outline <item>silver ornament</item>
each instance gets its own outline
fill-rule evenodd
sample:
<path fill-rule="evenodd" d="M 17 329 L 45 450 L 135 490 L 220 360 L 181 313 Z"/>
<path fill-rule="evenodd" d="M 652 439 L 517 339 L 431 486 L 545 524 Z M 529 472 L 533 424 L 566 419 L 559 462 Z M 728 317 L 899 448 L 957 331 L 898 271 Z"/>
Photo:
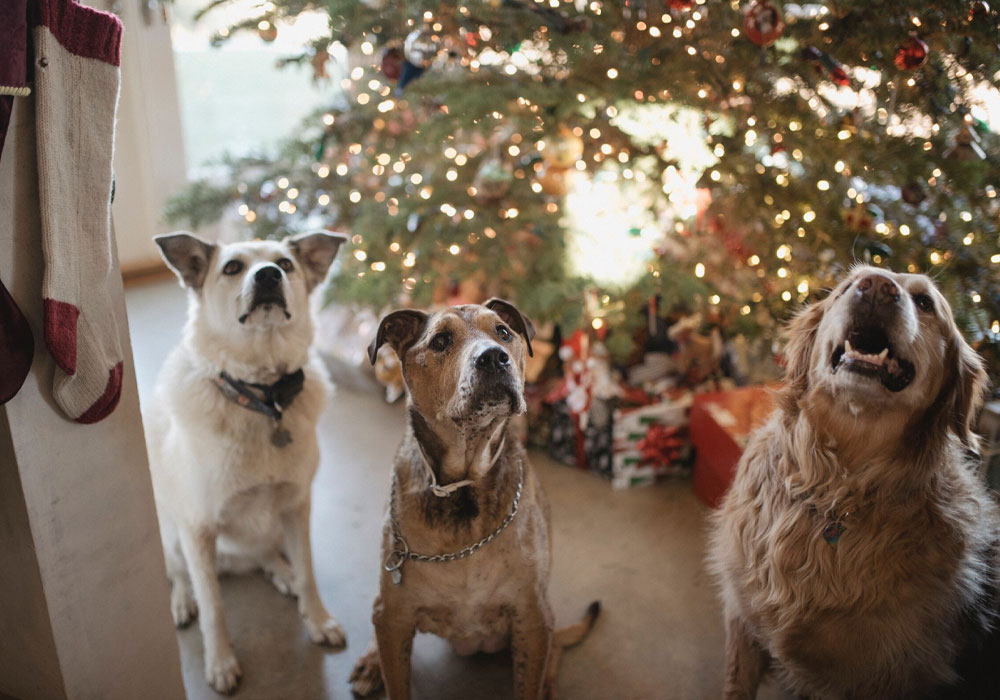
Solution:
<path fill-rule="evenodd" d="M 424 28 L 413 30 L 406 38 L 404 44 L 404 55 L 407 61 L 420 68 L 428 68 L 443 48 L 441 37 L 425 26 Z"/>

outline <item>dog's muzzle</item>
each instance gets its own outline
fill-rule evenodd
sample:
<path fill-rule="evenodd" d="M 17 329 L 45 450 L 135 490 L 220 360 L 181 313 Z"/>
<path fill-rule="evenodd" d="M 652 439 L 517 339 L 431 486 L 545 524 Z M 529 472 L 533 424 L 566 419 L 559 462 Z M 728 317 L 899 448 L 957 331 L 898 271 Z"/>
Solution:
<path fill-rule="evenodd" d="M 512 410 L 516 410 L 517 389 L 512 370 L 509 354 L 502 348 L 498 346 L 493 346 L 481 352 L 474 360 L 476 372 L 476 404 L 480 406 L 487 404 L 498 404 L 506 402 L 510 402 Z"/>
<path fill-rule="evenodd" d="M 279 267 L 273 264 L 261 267 L 254 274 L 253 294 L 249 310 L 239 318 L 240 323 L 245 323 L 250 314 L 260 307 L 271 308 L 280 308 L 284 313 L 286 319 L 290 319 L 291 315 L 287 309 L 287 305 L 282 288 L 283 273 Z"/>
<path fill-rule="evenodd" d="M 874 274 L 863 278 L 855 283 L 851 322 L 842 344 L 836 348 L 831 359 L 831 372 L 846 371 L 877 379 L 884 387 L 893 392 L 901 391 L 911 383 L 915 375 L 915 368 L 912 362 L 897 355 L 896 351 L 891 342 L 889 332 L 898 321 L 901 310 L 901 291 L 896 283 L 885 275 Z"/>

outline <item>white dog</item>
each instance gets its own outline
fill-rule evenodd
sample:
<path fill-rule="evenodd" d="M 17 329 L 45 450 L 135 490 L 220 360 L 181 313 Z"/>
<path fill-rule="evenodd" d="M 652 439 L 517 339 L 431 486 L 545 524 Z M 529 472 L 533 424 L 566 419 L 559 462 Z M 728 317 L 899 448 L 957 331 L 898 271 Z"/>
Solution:
<path fill-rule="evenodd" d="M 319 360 L 309 351 L 314 334 L 308 296 L 323 280 L 345 237 L 320 231 L 283 240 L 214 245 L 184 232 L 153 239 L 189 294 L 189 313 L 183 339 L 162 368 L 153 401 L 144 408 L 150 463 L 165 552 L 174 621 L 179 627 L 188 624 L 200 610 L 207 681 L 220 693 L 234 690 L 241 674 L 222 613 L 217 570 L 242 571 L 263 567 L 281 592 L 294 595 L 312 641 L 342 647 L 346 636 L 320 600 L 312 564 L 309 531 L 311 483 L 320 461 L 315 427 L 329 387 Z"/>

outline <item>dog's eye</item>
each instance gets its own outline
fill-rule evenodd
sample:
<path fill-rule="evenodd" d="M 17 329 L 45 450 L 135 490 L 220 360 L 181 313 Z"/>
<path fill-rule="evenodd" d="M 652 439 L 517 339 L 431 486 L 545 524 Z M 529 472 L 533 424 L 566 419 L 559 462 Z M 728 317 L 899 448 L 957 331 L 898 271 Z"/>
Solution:
<path fill-rule="evenodd" d="M 932 299 L 929 295 L 921 293 L 914 296 L 913 299 L 915 304 L 921 311 L 928 312 L 932 312 L 934 309 L 934 304 Z"/>
<path fill-rule="evenodd" d="M 429 345 L 431 349 L 440 352 L 446 350 L 450 345 L 452 341 L 452 334 L 447 332 L 442 332 L 435 335 L 431 340 Z"/>
<path fill-rule="evenodd" d="M 279 267 L 287 273 L 292 272 L 295 268 L 294 263 L 290 259 L 286 258 L 282 258 L 276 261 L 276 263 Z"/>
<path fill-rule="evenodd" d="M 228 275 L 234 275 L 240 272 L 244 268 L 244 264 L 240 261 L 235 259 L 227 262 L 222 270 L 223 274 Z"/>
<path fill-rule="evenodd" d="M 509 329 L 505 325 L 499 324 L 501 325 L 497 325 L 496 330 L 498 336 L 502 341 L 508 342 L 512 339 L 512 335 Z"/>

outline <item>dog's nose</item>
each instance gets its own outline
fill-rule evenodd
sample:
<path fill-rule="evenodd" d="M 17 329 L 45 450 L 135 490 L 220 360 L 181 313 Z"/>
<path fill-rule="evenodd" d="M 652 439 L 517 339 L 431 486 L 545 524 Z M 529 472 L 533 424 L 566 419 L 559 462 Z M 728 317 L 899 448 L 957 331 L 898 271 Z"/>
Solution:
<path fill-rule="evenodd" d="M 879 305 L 894 304 L 898 302 L 900 297 L 900 289 L 894 281 L 882 274 L 870 274 L 857 282 L 857 293 L 861 299 L 868 302 L 874 306 Z"/>
<path fill-rule="evenodd" d="M 475 364 L 477 369 L 488 372 L 499 372 L 504 370 L 509 366 L 510 358 L 508 354 L 500 347 L 492 347 L 481 353 L 476 359 Z"/>
<path fill-rule="evenodd" d="M 261 289 L 272 289 L 278 286 L 281 280 L 282 274 L 281 270 L 275 265 L 269 265 L 259 268 L 254 275 L 255 282 Z"/>

